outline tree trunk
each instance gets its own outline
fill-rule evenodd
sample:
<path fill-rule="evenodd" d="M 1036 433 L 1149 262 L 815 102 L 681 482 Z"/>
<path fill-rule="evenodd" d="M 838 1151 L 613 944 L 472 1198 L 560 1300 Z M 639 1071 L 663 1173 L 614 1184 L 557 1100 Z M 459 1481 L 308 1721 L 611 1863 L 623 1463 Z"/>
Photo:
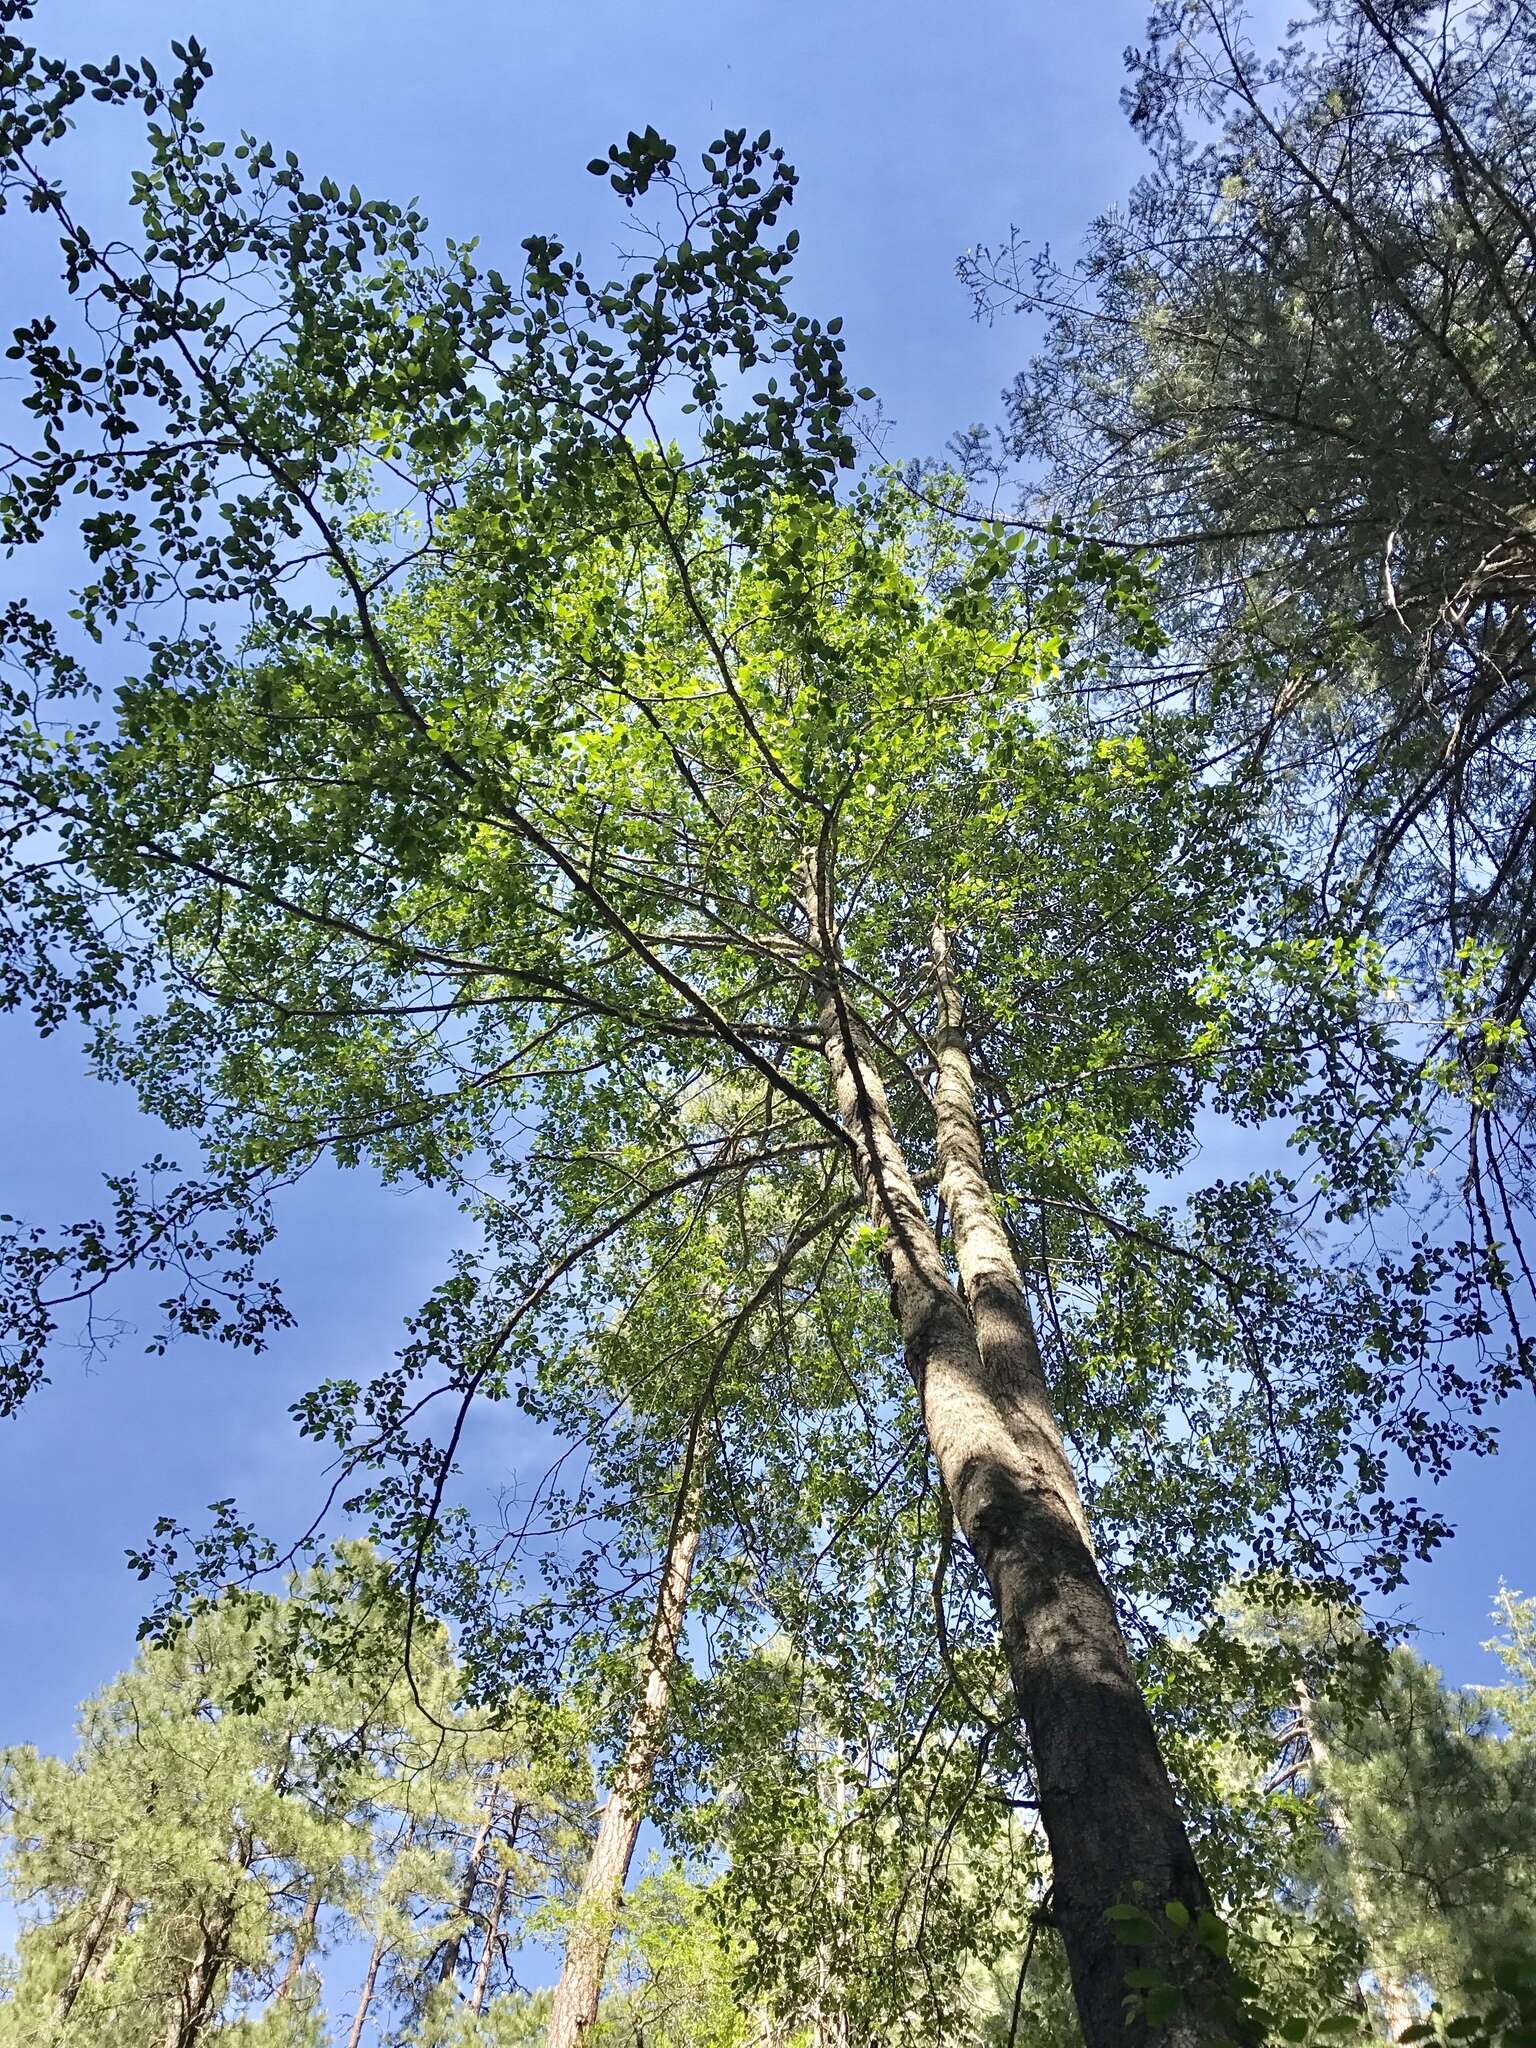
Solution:
<path fill-rule="evenodd" d="M 825 1765 L 837 1850 L 831 1877 L 833 1908 L 833 1936 L 819 1944 L 817 1959 L 817 1990 L 812 2019 L 813 2048 L 849 2048 L 849 2027 L 846 2002 L 836 1978 L 836 1954 L 844 1933 L 847 1886 L 844 1865 L 845 1844 L 842 1838 L 848 1807 L 846 1760 L 840 1740 L 827 1732 L 818 1714 L 816 1726 L 828 1746 Z"/>
<path fill-rule="evenodd" d="M 620 1901 L 641 1824 L 646 1798 L 662 1742 L 692 1571 L 697 1552 L 706 1460 L 700 1454 L 676 1516 L 664 1562 L 644 1671 L 644 1684 L 581 1885 L 546 2036 L 546 2048 L 577 2048 L 595 2021 Z"/>
<path fill-rule="evenodd" d="M 453 1932 L 443 1944 L 439 1955 L 438 1982 L 448 1983 L 456 1975 L 460 1945 L 472 1911 L 474 1893 L 478 1883 L 480 1864 L 496 1821 L 502 1769 L 498 1766 L 492 1780 L 484 1818 L 473 1839 L 456 1903 Z"/>
<path fill-rule="evenodd" d="M 60 2026 L 67 2020 L 84 1982 L 126 1895 L 114 1877 L 104 1888 L 78 1946 L 67 1978 L 55 2005 L 54 2022 Z"/>
<path fill-rule="evenodd" d="M 382 1931 L 374 1939 L 348 2038 L 347 2048 L 359 2048 L 363 2031 L 374 1997 L 379 1969 L 386 1947 Z"/>
<path fill-rule="evenodd" d="M 1376 1998 L 1389 2042 L 1402 2043 L 1411 2029 L 1421 2027 L 1426 2019 L 1425 2010 L 1399 1974 L 1387 1968 L 1373 1966 L 1376 1988 Z"/>
<path fill-rule="evenodd" d="M 1106 1910 L 1121 1902 L 1141 1904 L 1162 1931 L 1164 1904 L 1178 1899 L 1194 1914 L 1209 1904 L 1087 1535 L 1085 1519 L 1040 1372 L 1021 1288 L 978 1163 L 969 1063 L 947 985 L 941 1028 L 939 1119 L 942 1169 L 961 1205 L 970 1307 L 953 1285 L 892 1121 L 885 1091 L 840 989 L 826 881 L 812 873 L 806 895 L 817 955 L 821 1031 L 841 1122 L 849 1134 L 872 1221 L 879 1227 L 892 1304 L 941 1478 L 962 1530 L 988 1577 L 1013 1684 L 1034 1752 L 1043 1821 L 1052 1854 L 1056 1908 L 1087 2048 L 1242 2038 L 1226 1965 L 1188 1940 L 1169 1956 L 1167 1940 L 1134 1952 L 1118 1944 Z M 1196 1979 L 1173 2016 L 1159 2027 L 1126 2018 L 1124 1969 L 1161 1960 L 1176 1983 Z"/>
<path fill-rule="evenodd" d="M 218 1978 L 227 1958 L 229 1935 L 235 1915 L 235 1899 L 231 1895 L 217 1902 L 210 1917 L 203 1923 L 198 1950 L 165 2035 L 165 2048 L 195 2048 L 211 2015 Z"/>
<path fill-rule="evenodd" d="M 90 1981 L 99 1983 L 105 1980 L 110 1971 L 112 1959 L 118 1939 L 126 1931 L 133 1912 L 134 1900 L 128 1891 L 120 1889 L 110 1916 L 110 1923 L 89 1966 L 88 1973 Z"/>
<path fill-rule="evenodd" d="M 1401 2042 L 1408 2029 L 1422 2024 L 1425 2012 L 1399 1971 L 1379 1954 L 1373 1935 L 1371 1908 L 1359 1879 L 1355 1839 L 1349 1814 L 1340 1801 L 1328 1792 L 1329 1749 L 1317 1723 L 1316 1702 L 1304 1679 L 1297 1686 L 1298 1722 L 1309 1755 L 1311 1789 L 1319 1795 L 1337 1837 L 1346 1890 L 1360 1933 L 1370 1975 L 1375 1981 L 1375 1999 L 1389 2042 Z"/>
<path fill-rule="evenodd" d="M 498 1866 L 486 1922 L 485 1940 L 473 1983 L 470 2001 L 471 2012 L 478 2018 L 484 2014 L 488 1994 L 490 1971 L 510 1874 L 509 1862 L 502 1860 Z"/>
<path fill-rule="evenodd" d="M 274 1998 L 274 2003 L 281 2002 L 289 1996 L 313 1944 L 324 1889 L 322 1880 L 316 1880 L 309 1893 L 302 1918 L 295 1932 L 294 1944 Z"/>
<path fill-rule="evenodd" d="M 1110 1598 L 1096 1563 L 1089 1527 L 1041 1366 L 1033 1319 L 983 1161 L 971 1063 L 942 927 L 935 927 L 932 941 L 940 990 L 934 1104 L 941 1194 L 951 1221 L 958 1270 L 978 1357 L 929 1368 L 924 1400 L 929 1430 L 954 1511 L 992 1586 L 1015 1695 L 1030 1737 L 1041 1816 L 1052 1856 L 1053 1916 L 1066 1948 L 1078 2008 L 1089 2043 L 1125 2040 L 1123 1973 L 1129 1957 L 1104 1914 L 1118 1902 L 1144 1905 L 1161 1929 L 1169 1900 L 1197 1914 L 1211 1903 L 1184 1829 Z M 1174 1982 L 1194 1978 L 1170 2034 L 1181 2025 L 1195 2040 L 1230 2031 L 1230 2016 L 1202 2024 L 1201 2007 L 1230 2011 L 1231 1978 L 1210 1952 L 1187 1940 L 1166 1963 Z"/>

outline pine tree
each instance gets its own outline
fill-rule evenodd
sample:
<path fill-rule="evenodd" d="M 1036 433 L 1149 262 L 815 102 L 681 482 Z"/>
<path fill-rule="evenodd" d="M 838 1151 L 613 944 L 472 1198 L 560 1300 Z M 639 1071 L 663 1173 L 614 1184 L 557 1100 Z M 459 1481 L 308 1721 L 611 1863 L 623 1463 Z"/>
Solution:
<path fill-rule="evenodd" d="M 1215 1781 L 1230 1803 L 1246 1897 L 1232 1902 L 1253 1930 L 1248 1962 L 1264 1979 L 1272 2008 L 1290 2013 L 1331 2006 L 1345 2016 L 1356 1983 L 1362 2034 L 1401 2040 L 1434 2008 L 1443 2022 L 1472 2023 L 1504 2009 L 1499 1984 L 1536 1967 L 1536 1748 L 1530 1740 L 1528 1668 L 1522 1668 L 1521 1629 L 1530 1619 L 1517 1597 L 1505 1594 L 1496 1613 L 1504 1624 L 1498 1644 L 1512 1669 L 1512 1683 L 1498 1688 L 1453 1688 L 1408 1645 L 1389 1649 L 1368 1635 L 1354 1612 L 1335 1603 L 1243 1601 L 1237 1605 L 1237 1651 L 1253 1682 L 1243 1733 L 1212 1744 Z"/>
<path fill-rule="evenodd" d="M 216 2033 L 259 2048 L 318 2048 L 327 2026 L 318 1956 L 344 1936 L 372 1945 L 366 1986 L 340 2023 L 360 2041 L 369 2021 L 387 2016 L 424 2045 L 488 2009 L 504 1985 L 531 1911 L 573 1882 L 580 1859 L 587 1787 L 571 1717 L 532 1708 L 489 1724 L 457 1704 L 460 1675 L 440 1631 L 419 1629 L 411 1683 L 400 1672 L 399 1610 L 381 1596 L 377 1563 L 356 1546 L 279 1599 L 245 1594 L 205 1608 L 168 1642 L 148 1648 L 83 1710 L 80 1747 L 70 1763 L 17 1750 L 4 1759 L 9 1883 L 23 1918 L 15 1989 L 0 2007 L 0 2040 L 19 2048 L 120 2041 L 128 2048 L 193 2048 Z"/>

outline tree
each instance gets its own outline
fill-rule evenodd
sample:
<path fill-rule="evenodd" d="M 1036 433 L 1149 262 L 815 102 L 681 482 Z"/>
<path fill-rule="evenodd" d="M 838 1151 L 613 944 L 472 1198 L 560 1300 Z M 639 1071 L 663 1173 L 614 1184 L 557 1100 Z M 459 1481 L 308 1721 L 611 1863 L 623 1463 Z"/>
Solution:
<path fill-rule="evenodd" d="M 1227 1663 L 1246 1702 L 1224 1738 L 1208 1745 L 1209 1766 L 1224 1789 L 1234 1850 L 1219 1860 L 1267 1911 L 1239 1914 L 1245 1965 L 1260 1978 L 1271 2011 L 1300 2014 L 1333 2008 L 1339 2030 L 1361 2038 L 1416 2039 L 1429 2010 L 1464 2036 L 1526 2022 L 1536 1967 L 1528 1902 L 1536 1762 L 1521 1726 L 1527 1686 L 1453 1688 L 1409 1646 L 1388 1647 L 1367 1632 L 1356 1609 L 1298 1599 L 1296 1588 L 1253 1584 L 1224 1603 L 1225 1617 L 1190 1653 Z M 1500 1649 L 1518 1667 L 1519 1601 L 1505 1595 Z"/>
<path fill-rule="evenodd" d="M 1206 725 L 1157 713 L 1115 738 L 1095 723 L 1080 625 L 1093 605 L 1150 655 L 1160 642 L 1142 577 L 1094 544 L 1030 557 L 877 479 L 833 497 L 849 447 L 840 341 L 786 302 L 792 173 L 767 139 L 728 132 L 691 186 L 652 130 L 594 164 L 631 206 L 681 208 L 634 273 L 607 286 L 537 236 L 515 288 L 461 246 L 430 260 L 417 218 L 303 174 L 250 137 L 227 160 L 194 111 L 207 59 L 189 43 L 168 86 L 143 67 L 51 65 L 10 42 L 5 187 L 62 238 L 82 357 L 42 315 L 18 340 L 38 446 L 10 463 L 9 533 L 39 539 L 84 484 L 82 647 L 22 606 L 12 613 L 13 984 L 48 1024 L 73 1011 L 92 1023 L 95 1060 L 177 1128 L 202 1131 L 204 1173 L 171 1192 L 122 1181 L 114 1227 L 16 1242 L 16 1397 L 42 1368 L 52 1288 L 87 1293 L 121 1263 L 174 1257 L 192 1268 L 171 1312 L 183 1326 L 256 1341 L 276 1311 L 251 1277 L 273 1188 L 321 1154 L 456 1187 L 482 1231 L 373 1382 L 328 1381 L 296 1409 L 303 1433 L 330 1442 L 409 1616 L 424 1602 L 458 1622 L 470 1703 L 514 1684 L 580 1682 L 644 1636 L 655 1605 L 636 1592 L 708 1446 L 709 1598 L 740 1640 L 786 1595 L 799 1637 L 834 1624 L 794 1583 L 822 1504 L 847 1487 L 866 1571 L 920 1588 L 934 1627 L 913 1691 L 880 1711 L 921 1749 L 951 1688 L 970 1706 L 945 1602 L 955 1572 L 974 1634 L 988 1602 L 1002 1646 L 976 1751 L 1021 1753 L 1052 1852 L 1053 1908 L 1090 2043 L 1247 2032 L 1110 1585 L 1157 1622 L 1206 1598 L 1243 1552 L 1391 1584 L 1439 1525 L 1387 1493 L 1382 1435 L 1444 1454 L 1476 1430 L 1439 1413 L 1465 1390 L 1455 1345 L 1485 1331 L 1478 1265 L 1464 1246 L 1320 1267 L 1278 1174 L 1159 1207 L 1148 1183 L 1188 1157 L 1203 1101 L 1253 1125 L 1294 1118 L 1341 1207 L 1385 1206 L 1420 1130 L 1369 946 L 1318 943 L 1240 789 L 1205 773 Z M 486 1555 L 450 1516 L 453 1469 L 474 1404 L 510 1397 L 584 1447 L 593 1477 L 555 1500 L 549 1547 Z M 75 221 L 44 155 L 86 95 L 146 111 L 151 144 L 132 259 Z M 690 1246 L 701 1214 L 737 1216 L 712 1313 L 626 1345 L 625 1319 Z M 270 1567 L 276 1555 L 227 1508 L 200 1538 L 163 1526 L 140 1562 L 172 1573 L 172 1599 Z M 1177 1947 L 1188 1982 L 1126 2007 L 1126 1951 L 1109 1913 L 1167 1908 L 1203 1939 Z M 123 627 L 143 648 L 106 724 L 58 729 L 49 704 L 87 689 L 92 638 Z M 761 1559 L 744 1511 L 819 1452 L 828 1475 L 768 1505 Z"/>
<path fill-rule="evenodd" d="M 605 2048 L 743 2048 L 756 2038 L 775 2043 L 776 2029 L 760 2015 L 742 2010 L 734 1993 L 730 1944 L 711 1915 L 712 1896 L 709 1882 L 690 1882 L 680 1871 L 646 1872 L 629 1899 L 617 1984 L 607 2000 L 592 2039 Z"/>
<path fill-rule="evenodd" d="M 1416 985 L 1415 1024 L 1439 1082 L 1467 1113 L 1466 1200 L 1471 1235 L 1505 1244 L 1504 1308 L 1519 1328 L 1521 1191 L 1529 1171 L 1529 1003 L 1536 980 L 1536 814 L 1531 810 L 1533 542 L 1526 505 L 1536 365 L 1533 13 L 1521 0 L 1453 9 L 1413 0 L 1321 0 L 1272 58 L 1255 49 L 1240 6 L 1200 0 L 1157 7 L 1124 100 L 1153 157 L 1125 206 L 1094 226 L 1080 265 L 1028 262 L 1021 242 L 968 255 L 962 267 L 982 309 L 1043 312 L 1047 342 L 1008 397 L 1008 443 L 1038 470 L 1054 516 L 1159 555 L 1181 667 L 1121 665 L 1121 682 L 1156 693 L 1188 688 L 1217 708 L 1224 737 L 1279 804 L 1299 870 L 1345 928 L 1377 931 Z"/>
<path fill-rule="evenodd" d="M 583 1833 L 583 1773 L 572 1752 L 573 1718 L 524 1711 L 487 1728 L 451 1711 L 458 1674 L 444 1642 L 423 1643 L 415 1697 L 399 1673 L 399 1607 L 389 1601 L 375 1560 L 355 1547 L 281 1600 L 241 1596 L 206 1607 L 172 1643 L 150 1649 L 84 1709 L 80 1752 L 69 1764 L 21 1750 L 4 1759 L 10 1887 L 24 1913 L 15 1996 L 0 2007 L 0 2038 L 20 2044 L 117 2040 L 150 2048 L 186 2048 L 219 2034 L 262 2048 L 310 2048 L 326 2023 L 313 1957 L 354 1928 L 375 1940 L 364 1992 L 350 2017 L 355 2037 L 387 1996 L 394 2024 L 424 2044 L 449 2027 L 460 2003 L 478 2018 L 512 1979 L 506 1964 L 534 1907 L 572 1880 Z M 261 1689 L 265 1652 L 283 1658 L 284 1688 Z"/>
<path fill-rule="evenodd" d="M 693 1568 L 700 1538 L 705 1475 L 700 1455 L 678 1499 L 663 1559 L 652 1628 L 645 1655 L 640 1698 L 611 1784 L 582 1882 L 550 2018 L 548 2048 L 572 2048 L 596 2020 L 619 1900 L 628 1876 L 665 1730 Z"/>
<path fill-rule="evenodd" d="M 305 1896 L 337 1901 L 346 1859 L 357 1851 L 356 1827 L 325 1775 L 321 1743 L 345 1713 L 340 1691 L 317 1685 L 282 1713 L 260 1719 L 230 1711 L 228 1692 L 245 1663 L 253 1629 L 271 1628 L 268 1612 L 210 1612 L 177 1643 L 147 1653 L 84 1710 L 81 1752 L 70 1766 L 22 1750 L 6 1759 L 12 1887 L 26 1911 L 18 1988 L 0 2023 L 15 2041 L 111 2039 L 187 2048 L 205 2038 L 228 2000 L 258 2001 L 264 1993 L 289 2009 L 268 2031 L 272 2041 L 317 2039 L 282 1961 L 285 1946 L 314 1936 Z"/>
<path fill-rule="evenodd" d="M 1334 1819 L 1318 1882 L 1347 1886 L 1394 2039 L 1400 2036 L 1402 2011 L 1410 2024 L 1420 2017 L 1419 2005 L 1398 1988 L 1422 1983 L 1451 2019 L 1485 2008 L 1497 1968 L 1536 1961 L 1529 1852 L 1536 1812 L 1536 1758 L 1516 1733 L 1500 1736 L 1487 1695 L 1450 1689 L 1408 1650 L 1396 1652 L 1367 1711 L 1349 1718 L 1311 1715 L 1311 1783 Z M 1319 1723 L 1334 1719 L 1325 1739 Z"/>

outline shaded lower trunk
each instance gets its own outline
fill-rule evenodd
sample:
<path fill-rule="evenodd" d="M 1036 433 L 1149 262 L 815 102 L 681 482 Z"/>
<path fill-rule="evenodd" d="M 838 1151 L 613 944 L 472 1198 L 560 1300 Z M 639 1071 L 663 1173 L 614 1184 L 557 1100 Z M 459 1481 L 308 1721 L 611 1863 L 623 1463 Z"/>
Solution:
<path fill-rule="evenodd" d="M 1091 1544 L 1084 1515 L 1040 1368 L 1022 1289 L 981 1166 L 967 1058 L 952 989 L 945 983 L 935 1107 L 945 1204 L 953 1213 L 966 1297 L 954 1287 L 892 1121 L 884 1088 L 838 981 L 833 921 L 823 879 L 811 875 L 806 905 L 817 944 L 821 1032 L 841 1121 L 850 1136 L 871 1219 L 880 1229 L 893 1306 L 929 1440 L 957 1521 L 989 1580 L 1014 1689 L 1033 1750 L 1043 1821 L 1052 1856 L 1055 1905 L 1087 2048 L 1244 2038 L 1225 1962 L 1189 1941 L 1167 1955 L 1167 1938 L 1133 1952 L 1118 1942 L 1106 1911 L 1124 1901 L 1142 1905 L 1165 1937 L 1164 1905 L 1176 1899 L 1194 1914 L 1209 1904 Z M 1176 2012 L 1159 2027 L 1126 2013 L 1125 1969 L 1155 1961 L 1190 1988 Z"/>
<path fill-rule="evenodd" d="M 929 1431 L 955 1514 L 990 1582 L 1016 1699 L 1030 1737 L 1041 1817 L 1052 1855 L 1054 1921 L 1063 1937 L 1080 2017 L 1090 2044 L 1138 2038 L 1124 2014 L 1126 1950 L 1104 1915 L 1116 1903 L 1142 1904 L 1166 1933 L 1165 1905 L 1174 1900 L 1196 1915 L 1212 1904 L 1180 1817 L 1108 1590 L 1097 1567 L 1089 1527 L 1044 1374 L 1027 1297 L 986 1171 L 975 1109 L 973 1073 L 943 930 L 936 927 L 933 946 L 940 991 L 934 1105 L 942 1197 L 951 1220 L 956 1262 L 978 1356 L 953 1362 L 944 1351 L 928 1374 L 924 1402 Z M 1224 1961 L 1188 1940 L 1161 1959 L 1171 1980 L 1186 1983 L 1185 2004 L 1169 2023 L 1168 2035 L 1210 2040 L 1231 2035 L 1234 2005 L 1231 1975 Z"/>
<path fill-rule="evenodd" d="M 691 1576 L 699 1542 L 705 1460 L 700 1456 L 685 1484 L 669 1540 L 645 1662 L 643 1687 L 583 1879 L 550 2016 L 545 2048 L 577 2048 L 596 2019 L 614 1929 L 654 1770 L 661 1750 Z"/>
<path fill-rule="evenodd" d="M 54 2022 L 61 2026 L 68 2018 L 87 1976 L 112 1933 L 127 1896 L 115 1878 L 110 1880 L 101 1893 L 72 1960 L 70 1970 L 55 2005 Z"/>

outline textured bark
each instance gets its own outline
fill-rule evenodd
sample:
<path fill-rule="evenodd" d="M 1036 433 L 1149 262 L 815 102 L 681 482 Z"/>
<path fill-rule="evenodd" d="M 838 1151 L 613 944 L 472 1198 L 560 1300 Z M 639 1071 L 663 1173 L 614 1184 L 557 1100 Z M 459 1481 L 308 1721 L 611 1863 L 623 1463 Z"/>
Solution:
<path fill-rule="evenodd" d="M 644 1684 L 583 1879 L 550 2016 L 545 2048 L 578 2048 L 595 2021 L 619 1905 L 642 1820 L 645 1802 L 662 1743 L 691 1577 L 699 1541 L 704 1468 L 702 1455 L 676 1515 L 663 1568 L 644 1670 Z"/>
<path fill-rule="evenodd" d="M 1147 2042 L 1190 2043 L 1235 2037 L 1231 2019 L 1205 2015 L 1214 1997 L 1231 2007 L 1227 1968 L 1187 1942 L 1169 1974 L 1203 1977 L 1171 2020 L 1156 2030 L 1126 2018 L 1125 1966 L 1156 1957 L 1121 1946 L 1103 1915 L 1118 1902 L 1140 1902 L 1163 1927 L 1162 1906 L 1176 1898 L 1194 1912 L 1209 1904 L 1094 1556 L 1085 1519 L 1040 1369 L 1022 1289 L 981 1166 L 969 1063 L 946 975 L 937 1106 L 946 1206 L 961 1206 L 969 1300 L 953 1285 L 892 1119 L 885 1090 L 839 982 L 833 918 L 823 880 L 809 867 L 805 901 L 817 947 L 820 1027 L 841 1121 L 849 1136 L 871 1219 L 880 1229 L 892 1304 L 939 1472 L 962 1531 L 988 1577 L 1014 1687 L 1034 1753 L 1044 1824 L 1052 1853 L 1055 1906 L 1087 2048 Z"/>
<path fill-rule="evenodd" d="M 359 2048 L 363 2032 L 374 1998 L 379 1970 L 386 1948 L 384 1937 L 381 1932 L 374 1939 L 348 2038 L 347 2048 Z"/>
<path fill-rule="evenodd" d="M 87 1976 L 103 1947 L 126 1900 L 126 1894 L 115 1878 L 104 1887 L 72 1961 L 70 1971 L 56 2003 L 54 2013 L 55 2025 L 62 2025 L 68 2018 Z"/>
<path fill-rule="evenodd" d="M 1398 1973 L 1388 1968 L 1373 1966 L 1376 1988 L 1376 1999 L 1389 2042 L 1402 2043 L 1410 2030 L 1422 2026 L 1426 2017 L 1424 2008 Z"/>
<path fill-rule="evenodd" d="M 956 1373 L 946 1357 L 928 1375 L 926 1407 L 930 1433 L 955 1513 L 991 1584 L 1017 1702 L 1030 1735 L 1042 1821 L 1052 1854 L 1054 1919 L 1062 1934 L 1084 2030 L 1090 2043 L 1126 2040 L 1123 1976 L 1128 1954 L 1103 1916 L 1117 1902 L 1140 1902 L 1162 1923 L 1165 1903 L 1175 1899 L 1195 1914 L 1210 1906 L 1106 1586 L 1098 1570 L 1089 1527 L 1044 1375 L 1028 1300 L 986 1171 L 975 1107 L 974 1078 L 944 932 L 932 935 L 939 994 L 934 1103 L 941 1195 L 953 1229 L 956 1262 L 978 1356 Z M 1214 1990 L 1223 2013 L 1231 2009 L 1231 1981 L 1223 1963 L 1188 1942 L 1169 1974 L 1210 1978 L 1189 1985 L 1189 2010 L 1177 2022 L 1193 2039 L 1219 2037 L 1230 2025 L 1202 2026 L 1198 2010 Z"/>
<path fill-rule="evenodd" d="M 485 1939 L 471 1991 L 470 2009 L 477 2018 L 484 2014 L 488 1995 L 491 1965 L 498 1936 L 510 1872 L 509 1863 L 504 1858 L 499 1862 L 486 1919 Z"/>
<path fill-rule="evenodd" d="M 228 1941 L 235 1914 L 235 1898 L 231 1895 L 217 1901 L 203 1925 L 198 1949 L 167 2029 L 164 2048 L 195 2048 L 214 2010 L 216 1986 L 228 1956 Z"/>

